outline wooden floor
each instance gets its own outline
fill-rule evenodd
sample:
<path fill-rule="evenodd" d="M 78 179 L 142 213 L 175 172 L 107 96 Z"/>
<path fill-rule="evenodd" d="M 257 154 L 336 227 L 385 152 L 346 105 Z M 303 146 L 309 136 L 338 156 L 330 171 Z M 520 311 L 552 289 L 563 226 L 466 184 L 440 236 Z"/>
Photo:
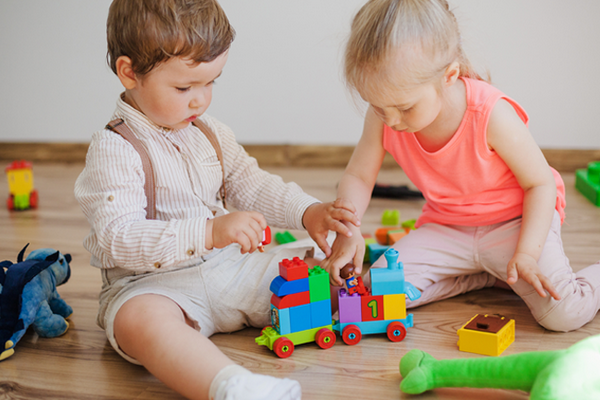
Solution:
<path fill-rule="evenodd" d="M 60 338 L 43 339 L 30 332 L 18 343 L 15 355 L 0 363 L 0 398 L 23 399 L 176 399 L 181 398 L 141 368 L 127 363 L 112 350 L 103 332 L 95 323 L 100 282 L 99 271 L 89 266 L 89 255 L 82 246 L 82 241 L 88 230 L 88 225 L 73 196 L 73 184 L 83 165 L 35 164 L 33 170 L 40 195 L 39 210 L 9 213 L 5 207 L 0 207 L 0 260 L 15 260 L 24 244 L 31 243 L 30 249 L 51 247 L 73 255 L 71 280 L 59 289 L 60 294 L 74 309 L 69 331 Z M 427 351 L 438 358 L 479 357 L 457 351 L 457 329 L 476 313 L 501 313 L 516 320 L 516 340 L 504 354 L 510 354 L 528 351 L 564 348 L 590 335 L 600 333 L 600 317 L 578 331 L 567 334 L 548 332 L 536 324 L 523 302 L 511 292 L 494 289 L 487 289 L 422 307 L 414 310 L 415 327 L 408 330 L 407 338 L 401 343 L 391 343 L 383 336 L 366 336 L 357 346 L 347 346 L 340 341 L 330 350 L 321 350 L 314 344 L 300 345 L 289 359 L 281 360 L 265 347 L 254 345 L 254 338 L 260 335 L 259 329 L 248 329 L 232 334 L 213 335 L 213 340 L 227 355 L 251 371 L 296 379 L 301 382 L 305 399 L 414 399 L 526 399 L 524 392 L 466 389 L 441 389 L 418 396 L 402 395 L 399 390 L 398 362 L 409 349 L 417 348 Z M 600 209 L 593 206 L 575 190 L 573 174 L 564 174 L 567 190 L 567 219 L 563 229 L 565 248 L 576 271 L 600 259 Z M 296 181 L 309 193 L 327 201 L 335 198 L 335 187 L 342 173 L 341 169 L 270 169 L 288 180 Z M 419 214 L 422 202 L 374 199 L 363 221 L 363 232 L 374 233 L 383 209 L 401 209 L 403 219 L 416 218 Z M 381 172 L 379 182 L 397 184 L 408 182 L 399 170 Z M 3 202 L 8 192 L 5 178 L 0 177 L 0 198 Z M 303 232 L 293 232 L 299 237 L 305 237 Z"/>

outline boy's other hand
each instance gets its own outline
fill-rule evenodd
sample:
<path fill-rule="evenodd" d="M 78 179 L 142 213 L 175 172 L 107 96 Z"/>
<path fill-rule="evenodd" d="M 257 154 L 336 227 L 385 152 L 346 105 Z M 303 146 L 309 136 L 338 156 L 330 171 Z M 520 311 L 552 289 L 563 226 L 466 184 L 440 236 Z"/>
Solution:
<path fill-rule="evenodd" d="M 303 216 L 303 224 L 309 234 L 325 254 L 328 258 L 331 254 L 331 249 L 326 240 L 330 230 L 335 231 L 339 234 L 350 237 L 354 234 L 351 231 L 342 221 L 346 221 L 357 227 L 361 226 L 357 214 L 356 209 L 351 201 L 343 199 L 338 199 L 333 202 L 325 203 L 317 203 L 308 207 Z"/>
<path fill-rule="evenodd" d="M 365 242 L 358 228 L 348 224 L 348 228 L 354 233 L 349 237 L 338 233 L 336 238 L 332 246 L 332 251 L 330 256 L 321 262 L 321 266 L 329 272 L 331 284 L 337 286 L 343 286 L 344 281 L 340 276 L 340 270 L 348 263 L 353 263 L 355 267 L 354 273 L 359 277 L 362 272 L 362 268 L 365 250 Z"/>
<path fill-rule="evenodd" d="M 255 252 L 263 237 L 263 232 L 267 226 L 266 218 L 261 214 L 257 212 L 233 212 L 207 221 L 206 230 L 206 248 L 222 248 L 234 243 L 238 243 L 241 247 L 242 254 Z"/>
<path fill-rule="evenodd" d="M 534 287 L 534 288 L 541 297 L 547 297 L 546 291 L 556 300 L 560 300 L 561 298 L 551 281 L 543 274 L 539 267 L 535 258 L 528 254 L 522 253 L 516 253 L 509 262 L 507 268 L 507 278 L 506 283 L 512 285 L 516 283 L 519 278 L 521 278 Z"/>

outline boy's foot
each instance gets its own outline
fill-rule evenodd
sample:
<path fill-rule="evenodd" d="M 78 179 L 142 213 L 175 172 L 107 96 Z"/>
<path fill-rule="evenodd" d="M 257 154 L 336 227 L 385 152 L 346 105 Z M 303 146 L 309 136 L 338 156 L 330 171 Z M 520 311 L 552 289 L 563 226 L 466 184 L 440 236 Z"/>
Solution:
<path fill-rule="evenodd" d="M 301 388 L 299 382 L 287 378 L 281 379 L 269 376 L 258 374 L 250 374 L 246 373 L 233 376 L 220 384 L 213 399 L 218 400 L 301 400 Z"/>

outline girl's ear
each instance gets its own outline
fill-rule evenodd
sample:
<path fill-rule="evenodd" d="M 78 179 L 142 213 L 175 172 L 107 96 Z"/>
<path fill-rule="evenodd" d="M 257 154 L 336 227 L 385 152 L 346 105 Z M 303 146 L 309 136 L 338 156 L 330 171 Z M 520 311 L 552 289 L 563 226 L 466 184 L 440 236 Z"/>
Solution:
<path fill-rule="evenodd" d="M 116 62 L 116 69 L 117 75 L 122 84 L 126 89 L 130 90 L 136 87 L 138 83 L 137 77 L 132 67 L 132 62 L 130 58 L 126 56 L 119 56 Z"/>
<path fill-rule="evenodd" d="M 457 80 L 459 78 L 460 74 L 460 64 L 456 61 L 454 61 L 447 67 L 445 73 L 444 72 L 443 82 L 446 87 L 452 86 Z"/>

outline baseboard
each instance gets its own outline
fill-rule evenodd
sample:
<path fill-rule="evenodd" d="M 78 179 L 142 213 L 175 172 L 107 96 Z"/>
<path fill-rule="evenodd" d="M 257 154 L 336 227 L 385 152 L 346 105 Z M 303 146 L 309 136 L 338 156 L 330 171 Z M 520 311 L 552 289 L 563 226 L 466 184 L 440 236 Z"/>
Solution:
<path fill-rule="evenodd" d="M 257 159 L 261 166 L 298 167 L 342 168 L 346 166 L 354 149 L 353 146 L 285 145 L 260 145 L 252 144 L 244 146 L 248 153 Z M 80 143 L 22 143 L 0 142 L 0 161 L 5 162 L 22 159 L 28 160 L 32 162 L 73 163 L 84 162 L 88 144 Z M 589 162 L 600 160 L 600 149 L 594 150 L 562 149 L 542 149 L 543 153 L 551 166 L 562 172 L 572 172 L 579 168 L 585 168 Z M 384 160 L 383 168 L 398 168 L 397 164 L 388 153 Z"/>

